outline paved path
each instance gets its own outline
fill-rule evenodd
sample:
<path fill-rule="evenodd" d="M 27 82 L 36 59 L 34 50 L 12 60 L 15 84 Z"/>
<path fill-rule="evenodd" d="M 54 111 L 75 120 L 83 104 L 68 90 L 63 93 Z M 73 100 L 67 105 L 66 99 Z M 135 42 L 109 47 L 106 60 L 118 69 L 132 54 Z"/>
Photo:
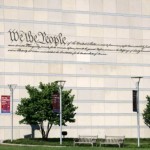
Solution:
<path fill-rule="evenodd" d="M 57 146 L 43 145 L 34 145 L 22 144 L 18 144 L 4 143 L 0 143 L 0 145 L 4 145 L 15 146 L 25 146 L 29 147 L 27 146 L 31 147 L 35 147 L 39 146 L 44 147 L 67 147 L 65 146 Z"/>

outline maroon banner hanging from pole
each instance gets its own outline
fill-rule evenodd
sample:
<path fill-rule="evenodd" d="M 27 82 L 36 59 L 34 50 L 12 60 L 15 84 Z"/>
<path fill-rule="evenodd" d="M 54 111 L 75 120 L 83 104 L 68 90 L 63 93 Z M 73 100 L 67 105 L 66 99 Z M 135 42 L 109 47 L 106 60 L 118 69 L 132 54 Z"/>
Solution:
<path fill-rule="evenodd" d="M 6 95 L 1 95 L 1 113 L 10 113 L 10 96 Z"/>
<path fill-rule="evenodd" d="M 132 92 L 133 98 L 133 112 L 137 112 L 137 90 L 133 90 Z"/>
<path fill-rule="evenodd" d="M 60 102 L 59 93 L 55 93 L 57 94 L 53 94 L 52 99 L 53 112 L 58 113 L 60 112 Z"/>

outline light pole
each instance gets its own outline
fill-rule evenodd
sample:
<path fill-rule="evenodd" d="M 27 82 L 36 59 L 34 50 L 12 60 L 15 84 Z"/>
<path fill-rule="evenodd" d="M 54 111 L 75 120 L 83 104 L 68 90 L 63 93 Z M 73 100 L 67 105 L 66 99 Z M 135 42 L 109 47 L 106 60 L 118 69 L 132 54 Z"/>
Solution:
<path fill-rule="evenodd" d="M 131 78 L 136 80 L 136 88 L 137 92 L 136 96 L 137 104 L 137 129 L 138 143 L 138 147 L 140 147 L 140 112 L 139 99 L 139 87 L 140 79 L 144 77 L 136 76 L 135 77 L 131 77 Z"/>
<path fill-rule="evenodd" d="M 62 145 L 62 90 L 66 81 L 62 80 L 58 80 L 60 81 L 55 81 L 57 82 L 59 87 L 60 101 L 60 145 Z"/>
<path fill-rule="evenodd" d="M 8 86 L 10 90 L 11 100 L 11 143 L 13 140 L 13 92 L 17 85 L 15 84 L 9 84 Z"/>

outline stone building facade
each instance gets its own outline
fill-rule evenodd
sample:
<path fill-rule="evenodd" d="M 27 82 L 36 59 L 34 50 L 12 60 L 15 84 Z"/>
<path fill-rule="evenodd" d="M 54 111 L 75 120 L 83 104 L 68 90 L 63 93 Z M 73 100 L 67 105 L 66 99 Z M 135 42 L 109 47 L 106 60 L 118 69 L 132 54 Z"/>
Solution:
<path fill-rule="evenodd" d="M 137 137 L 137 122 L 136 114 L 132 109 L 132 92 L 135 88 L 135 82 L 130 78 L 133 76 L 142 76 L 140 83 L 140 121 L 141 137 L 145 138 L 150 136 L 150 130 L 144 123 L 142 116 L 142 112 L 146 105 L 146 95 L 150 95 L 150 60 L 150 8 L 150 1 L 146 0 L 12 0 L 0 0 L 0 95 L 10 95 L 8 84 L 17 84 L 14 94 L 14 138 L 22 138 L 26 135 L 31 133 L 31 128 L 27 125 L 19 125 L 20 116 L 15 115 L 16 108 L 22 97 L 28 97 L 25 86 L 29 84 L 37 87 L 40 82 L 46 83 L 58 80 L 66 80 L 65 89 L 72 89 L 73 94 L 75 94 L 75 99 L 74 104 L 78 106 L 75 123 L 70 123 L 62 129 L 68 132 L 68 137 L 76 137 L 79 135 L 97 135 L 100 137 L 107 135 L 122 135 L 133 138 Z M 11 135 L 11 113 L 4 113 L 0 112 L 0 139 L 10 139 Z M 53 126 L 50 137 L 59 137 L 59 126 Z M 36 137 L 40 136 L 39 130 L 35 132 Z"/>

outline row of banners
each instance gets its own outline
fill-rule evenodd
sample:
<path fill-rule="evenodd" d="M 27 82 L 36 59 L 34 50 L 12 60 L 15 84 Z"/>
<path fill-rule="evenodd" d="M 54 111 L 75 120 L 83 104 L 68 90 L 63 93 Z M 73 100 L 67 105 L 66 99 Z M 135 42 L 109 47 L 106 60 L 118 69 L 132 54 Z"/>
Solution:
<path fill-rule="evenodd" d="M 2 95 L 1 98 L 1 113 L 10 113 L 10 96 L 8 95 Z M 59 94 L 55 94 L 52 96 L 52 100 L 53 112 L 58 113 L 59 113 L 60 109 L 60 105 Z"/>
<path fill-rule="evenodd" d="M 1 113 L 10 113 L 10 96 L 8 95 L 2 95 L 1 98 Z M 59 93 L 55 94 L 53 94 L 52 98 L 52 102 L 53 112 L 58 113 L 60 112 L 60 102 Z M 135 90 L 131 91 L 134 93 L 132 93 L 133 97 L 133 111 L 136 112 L 137 112 L 137 91 Z"/>

